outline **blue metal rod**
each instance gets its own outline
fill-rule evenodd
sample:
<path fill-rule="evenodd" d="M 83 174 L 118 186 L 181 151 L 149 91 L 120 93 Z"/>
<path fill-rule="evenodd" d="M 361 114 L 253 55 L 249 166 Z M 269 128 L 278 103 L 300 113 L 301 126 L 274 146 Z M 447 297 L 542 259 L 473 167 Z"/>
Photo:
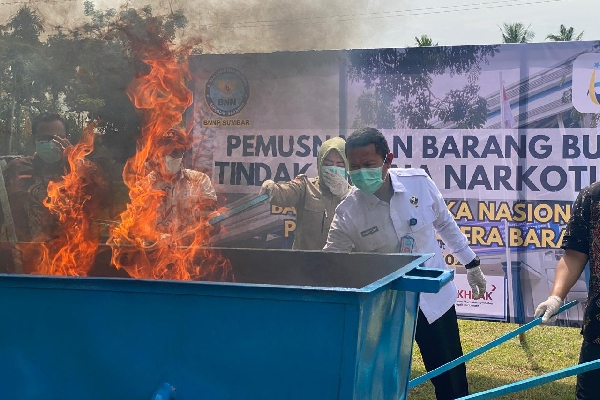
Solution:
<path fill-rule="evenodd" d="M 542 317 L 538 317 L 532 321 L 512 331 L 507 333 L 483 346 L 476 349 L 427 373 L 409 381 L 408 390 L 423 383 L 451 369 L 460 364 L 470 360 L 488 350 L 499 345 L 516 336 L 540 324 L 542 320 Z M 556 315 L 572 307 L 579 302 L 575 300 L 561 306 Z"/>
<path fill-rule="evenodd" d="M 530 378 L 502 386 L 482 392 L 477 393 L 463 397 L 457 400 L 467 400 L 476 399 L 480 400 L 489 399 L 508 394 L 524 390 L 550 382 L 600 368 L 600 359 L 580 364 L 539 376 Z"/>
<path fill-rule="evenodd" d="M 262 203 L 270 197 L 266 194 L 256 197 L 249 201 L 231 209 L 214 217 L 209 220 L 209 225 L 214 225 L 230 217 L 245 211 L 258 205 Z"/>

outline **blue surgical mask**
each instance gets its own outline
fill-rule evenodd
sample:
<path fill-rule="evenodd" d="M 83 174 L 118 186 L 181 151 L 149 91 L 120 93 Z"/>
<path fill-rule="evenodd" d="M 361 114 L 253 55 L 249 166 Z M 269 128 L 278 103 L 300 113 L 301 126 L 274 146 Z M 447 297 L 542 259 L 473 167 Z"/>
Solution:
<path fill-rule="evenodd" d="M 340 175 L 341 177 L 345 179 L 346 177 L 346 170 L 344 167 L 334 166 L 322 166 L 322 171 L 329 171 L 334 174 Z"/>
<path fill-rule="evenodd" d="M 371 194 L 375 193 L 382 185 L 384 181 L 382 177 L 382 171 L 383 165 L 377 168 L 363 168 L 356 170 L 349 171 L 349 174 L 352 180 L 352 184 L 362 191 Z"/>
<path fill-rule="evenodd" d="M 36 152 L 39 157 L 45 162 L 51 164 L 59 161 L 62 157 L 62 149 L 55 141 L 49 140 L 51 141 L 44 141 L 36 142 Z"/>

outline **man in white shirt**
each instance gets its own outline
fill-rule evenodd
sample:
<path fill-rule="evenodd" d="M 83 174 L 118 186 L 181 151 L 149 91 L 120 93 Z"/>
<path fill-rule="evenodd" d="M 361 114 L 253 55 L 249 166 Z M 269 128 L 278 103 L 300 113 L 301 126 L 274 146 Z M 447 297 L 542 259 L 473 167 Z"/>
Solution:
<path fill-rule="evenodd" d="M 485 295 L 486 280 L 479 266 L 479 259 L 468 245 L 467 240 L 455 222 L 435 184 L 422 169 L 391 168 L 393 156 L 383 134 L 374 128 L 362 128 L 349 136 L 346 143 L 346 150 L 352 182 L 356 187 L 337 208 L 324 249 L 328 251 L 348 252 L 352 251 L 390 253 L 436 253 L 425 263 L 425 267 L 447 268 L 436 236 L 436 232 L 460 262 L 467 268 L 467 276 L 475 300 Z M 415 338 L 422 354 L 426 369 L 430 371 L 461 356 L 462 351 L 454 303 L 457 297 L 457 287 L 451 282 L 435 294 L 420 294 L 420 307 Z M 435 388 L 437 399 L 453 399 L 469 395 L 465 364 L 462 364 L 431 380 Z"/>
<path fill-rule="evenodd" d="M 190 148 L 192 139 L 183 129 L 176 127 L 171 129 L 157 140 L 159 148 L 155 157 L 150 159 L 148 166 L 151 170 L 148 177 L 152 183 L 152 188 L 166 193 L 157 210 L 156 226 L 159 231 L 174 236 L 183 235 L 179 244 L 185 246 L 189 245 L 194 238 L 196 228 L 200 221 L 206 222 L 209 214 L 218 209 L 217 195 L 209 177 L 205 174 L 199 171 L 183 168 L 183 161 L 184 153 Z M 217 234 L 221 226 L 209 227 L 211 235 Z"/>

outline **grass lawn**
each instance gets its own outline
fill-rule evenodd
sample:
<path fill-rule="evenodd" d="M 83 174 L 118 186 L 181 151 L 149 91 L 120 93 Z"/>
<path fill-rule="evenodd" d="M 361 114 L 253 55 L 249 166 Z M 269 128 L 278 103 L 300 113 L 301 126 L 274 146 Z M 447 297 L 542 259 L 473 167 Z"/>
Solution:
<path fill-rule="evenodd" d="M 523 343 L 516 337 L 478 356 L 466 363 L 470 392 L 474 393 L 494 388 L 528 378 L 551 372 L 577 364 L 582 337 L 578 328 L 570 328 L 546 326 L 538 326 L 526 332 Z M 459 326 L 464 354 L 471 351 L 518 327 L 518 325 L 505 323 L 459 320 Z M 498 399 L 528 400 L 539 399 L 550 400 L 573 399 L 576 379 L 574 376 L 509 395 L 498 397 Z M 429 381 L 410 390 L 408 394 L 408 400 L 435 400 L 434 389 Z M 415 344 L 411 377 L 421 376 L 425 371 L 418 348 Z"/>

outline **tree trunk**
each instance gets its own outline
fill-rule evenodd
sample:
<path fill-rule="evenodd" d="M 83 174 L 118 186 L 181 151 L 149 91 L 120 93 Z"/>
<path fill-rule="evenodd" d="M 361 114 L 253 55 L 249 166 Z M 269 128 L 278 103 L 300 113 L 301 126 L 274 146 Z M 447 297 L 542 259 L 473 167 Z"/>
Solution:
<path fill-rule="evenodd" d="M 8 150 L 7 154 L 11 155 L 12 151 L 13 128 L 15 118 L 16 96 L 15 98 L 16 88 L 16 78 L 13 74 L 13 90 L 11 96 L 11 112 L 8 127 Z"/>
<path fill-rule="evenodd" d="M 13 138 L 19 139 L 15 145 L 13 145 L 13 150 L 18 151 L 20 155 L 21 153 L 22 155 L 22 150 L 20 144 L 20 139 L 22 139 L 23 132 L 22 119 L 23 114 L 22 113 L 22 108 L 19 108 L 18 114 L 14 116 L 14 119 L 15 125 Z"/>

